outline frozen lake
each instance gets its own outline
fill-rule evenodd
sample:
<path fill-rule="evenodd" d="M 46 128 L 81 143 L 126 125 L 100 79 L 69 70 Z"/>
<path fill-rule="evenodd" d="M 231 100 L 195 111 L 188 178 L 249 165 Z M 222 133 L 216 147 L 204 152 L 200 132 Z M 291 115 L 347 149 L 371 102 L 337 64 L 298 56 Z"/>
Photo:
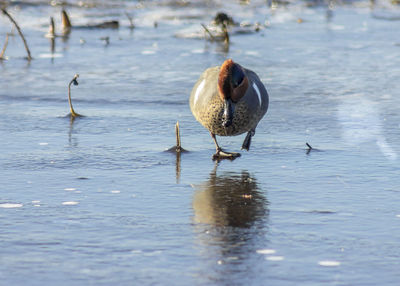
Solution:
<path fill-rule="evenodd" d="M 0 155 L 0 285 L 400 285 L 400 111 L 400 6 L 386 1 L 362 1 L 338 3 L 309 2 L 273 3 L 269 7 L 265 1 L 97 1 L 69 1 L 65 7 L 73 24 L 82 28 L 72 30 L 68 37 L 55 37 L 54 47 L 46 36 L 50 16 L 54 16 L 57 34 L 61 33 L 61 6 L 39 1 L 21 1 L 6 8 L 20 25 L 30 47 L 33 59 L 28 63 L 22 42 L 17 33 L 10 37 L 4 60 L 0 62 L 0 140 L 2 148 Z M 244 136 L 218 138 L 220 145 L 231 151 L 241 152 L 242 156 L 234 161 L 213 162 L 214 144 L 207 131 L 192 117 L 188 102 L 192 87 L 205 69 L 222 63 L 227 57 L 257 72 L 269 92 L 270 106 L 267 114 L 259 124 L 249 152 L 239 150 Z M 231 28 L 230 45 L 204 40 L 202 24 L 210 24 L 217 11 L 225 11 L 237 22 L 247 22 L 250 26 Z M 80 74 L 79 85 L 71 87 L 75 110 L 86 116 L 71 122 L 68 117 L 67 87 L 76 72 Z M 174 125 L 179 119 L 183 146 L 188 152 L 180 156 L 164 151 L 175 144 Z M 85 25 L 118 19 L 120 29 L 85 29 Z M 12 26 L 6 16 L 0 15 L 0 49 Z M 131 29 L 126 13 L 133 16 L 135 28 Z M 306 141 L 315 148 L 308 153 Z M 253 31 L 257 22 L 261 30 Z"/>

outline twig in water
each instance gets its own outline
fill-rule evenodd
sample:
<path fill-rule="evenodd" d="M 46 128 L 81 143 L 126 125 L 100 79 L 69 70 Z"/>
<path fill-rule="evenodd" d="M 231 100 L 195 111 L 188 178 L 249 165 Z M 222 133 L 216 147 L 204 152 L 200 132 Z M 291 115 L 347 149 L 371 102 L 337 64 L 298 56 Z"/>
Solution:
<path fill-rule="evenodd" d="M 7 9 L 1 8 L 2 13 L 7 16 L 14 25 L 16 28 L 23 42 L 28 56 L 27 57 L 28 61 L 30 61 L 32 59 L 30 51 L 24 36 L 19 26 L 15 20 L 13 18 L 6 10 Z"/>
<path fill-rule="evenodd" d="M 83 117 L 83 115 L 81 115 L 75 112 L 72 105 L 71 94 L 71 84 L 78 85 L 78 83 L 77 79 L 79 76 L 79 74 L 75 74 L 74 78 L 71 80 L 68 86 L 68 100 L 70 108 L 70 112 L 71 120 L 73 117 L 73 119 L 77 117 Z"/>
<path fill-rule="evenodd" d="M 8 43 L 9 35 L 7 32 L 5 42 L 2 50 L 0 56 L 0 60 L 4 60 L 5 59 L 4 54 L 6 50 Z"/>
<path fill-rule="evenodd" d="M 204 28 L 205 32 L 207 32 L 210 36 L 211 40 L 214 41 L 215 39 L 214 35 L 210 32 L 208 28 L 203 24 L 200 25 Z"/>
<path fill-rule="evenodd" d="M 134 29 L 135 27 L 135 25 L 134 25 L 132 16 L 125 11 L 125 15 L 126 15 L 130 23 L 130 29 Z"/>
<path fill-rule="evenodd" d="M 307 145 L 308 149 L 306 153 L 308 155 L 311 151 L 315 151 L 319 152 L 320 150 L 313 148 L 310 144 L 306 142 L 306 147 Z"/>

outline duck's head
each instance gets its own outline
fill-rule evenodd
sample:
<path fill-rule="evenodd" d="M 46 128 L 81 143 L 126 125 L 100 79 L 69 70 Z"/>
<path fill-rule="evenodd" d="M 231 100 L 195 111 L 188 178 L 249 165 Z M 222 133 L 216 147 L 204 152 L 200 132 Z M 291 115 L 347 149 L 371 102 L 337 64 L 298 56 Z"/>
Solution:
<path fill-rule="evenodd" d="M 242 67 L 231 59 L 227 59 L 222 65 L 220 69 L 218 81 L 218 86 L 219 94 L 220 98 L 224 101 L 224 114 L 223 127 L 229 127 L 232 123 L 233 117 L 235 109 L 235 105 L 245 94 L 248 87 L 248 80 L 246 76 Z"/>

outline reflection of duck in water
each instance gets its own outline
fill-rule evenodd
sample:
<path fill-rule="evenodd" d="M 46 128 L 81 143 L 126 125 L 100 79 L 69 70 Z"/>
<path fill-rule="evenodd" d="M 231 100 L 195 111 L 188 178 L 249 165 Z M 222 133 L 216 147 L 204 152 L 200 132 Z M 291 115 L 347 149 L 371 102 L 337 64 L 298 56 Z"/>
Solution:
<path fill-rule="evenodd" d="M 193 206 L 195 214 L 195 221 L 199 223 L 204 223 L 219 226 L 244 227 L 248 228 L 254 225 L 258 221 L 263 221 L 268 213 L 267 206 L 267 201 L 263 194 L 259 191 L 256 180 L 246 170 L 241 173 L 230 173 L 219 176 L 216 175 L 216 167 L 211 174 L 209 180 L 203 184 L 195 187 L 197 191 L 194 197 Z"/>
<path fill-rule="evenodd" d="M 200 265 L 197 275 L 202 278 L 205 285 L 213 284 L 217 281 L 222 285 L 237 285 L 239 281 L 246 281 L 246 284 L 258 284 L 254 279 L 266 266 L 261 262 L 265 259 L 258 255 L 256 251 L 265 248 L 268 243 L 267 235 L 268 225 L 268 202 L 264 194 L 259 188 L 255 178 L 246 171 L 238 172 L 227 172 L 218 176 L 215 167 L 206 182 L 195 187 L 196 191 L 193 199 L 193 203 L 196 239 Z"/>

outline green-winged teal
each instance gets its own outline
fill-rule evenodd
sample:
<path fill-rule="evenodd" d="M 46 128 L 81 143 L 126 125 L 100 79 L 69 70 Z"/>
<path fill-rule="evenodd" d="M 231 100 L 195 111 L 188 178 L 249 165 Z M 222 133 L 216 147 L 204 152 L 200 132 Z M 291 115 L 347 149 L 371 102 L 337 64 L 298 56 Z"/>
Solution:
<path fill-rule="evenodd" d="M 252 136 L 254 136 L 256 127 L 258 123 L 267 112 L 269 101 L 269 96 L 263 84 L 254 72 L 228 59 L 220 66 L 209 68 L 202 74 L 197 82 L 194 86 L 190 98 L 190 107 L 194 116 L 203 126 L 209 130 L 216 146 L 216 154 L 214 154 L 213 159 L 231 158 L 232 159 L 241 155 L 237 153 L 223 152 L 216 140 L 216 135 L 223 136 L 234 136 L 248 132 L 241 149 L 249 150 Z"/>

